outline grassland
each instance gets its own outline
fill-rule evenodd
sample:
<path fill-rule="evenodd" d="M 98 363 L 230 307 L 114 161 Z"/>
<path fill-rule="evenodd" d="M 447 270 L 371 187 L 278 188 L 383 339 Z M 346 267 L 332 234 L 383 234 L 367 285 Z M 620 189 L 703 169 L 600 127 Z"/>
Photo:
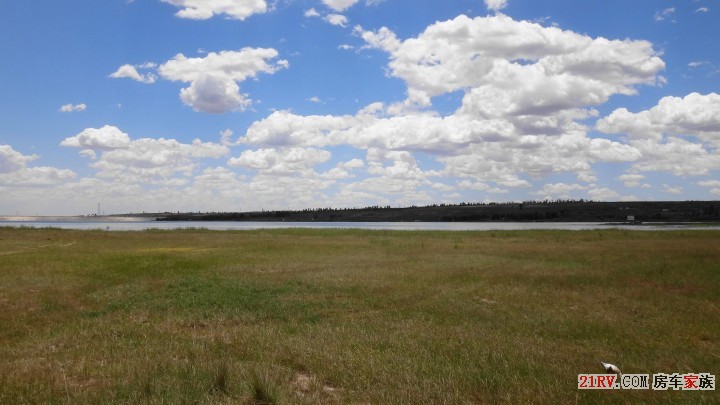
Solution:
<path fill-rule="evenodd" d="M 409 232 L 341 230 L 284 230 L 240 232 L 186 231 L 114 232 L 0 228 L 0 403 L 588 403 L 718 403 L 717 392 L 607 391 L 577 391 L 577 373 L 601 373 L 599 361 L 613 362 L 626 373 L 720 372 L 720 231 L 658 232 L 615 231 Z"/>

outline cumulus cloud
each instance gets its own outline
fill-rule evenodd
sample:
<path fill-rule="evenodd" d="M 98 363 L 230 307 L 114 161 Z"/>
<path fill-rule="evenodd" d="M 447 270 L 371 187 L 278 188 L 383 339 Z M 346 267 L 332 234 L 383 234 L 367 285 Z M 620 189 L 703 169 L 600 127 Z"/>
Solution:
<path fill-rule="evenodd" d="M 641 156 L 633 167 L 639 171 L 663 171 L 682 176 L 693 175 L 707 175 L 710 171 L 720 169 L 720 154 L 716 153 L 720 145 L 720 95 L 713 93 L 705 95 L 692 93 L 682 98 L 676 97 L 664 97 L 653 108 L 637 113 L 633 113 L 624 108 L 618 109 L 596 123 L 596 128 L 601 132 L 627 135 L 630 140 L 630 145 L 640 151 Z"/>
<path fill-rule="evenodd" d="M 638 85 L 653 85 L 662 80 L 658 73 L 665 67 L 649 42 L 594 38 L 553 27 L 548 27 L 500 15 L 470 19 L 465 16 L 433 24 L 417 37 L 402 40 L 387 27 L 369 31 L 357 25 L 352 32 L 364 40 L 366 48 L 378 49 L 389 54 L 388 73 L 403 80 L 407 86 L 407 100 L 397 104 L 372 103 L 353 115 L 333 116 L 304 116 L 280 110 L 252 124 L 240 139 L 240 143 L 268 148 L 288 147 L 319 148 L 338 145 L 348 145 L 368 152 L 366 171 L 371 177 L 361 184 L 386 184 L 424 199 L 424 192 L 408 191 L 404 187 L 434 187 L 442 182 L 426 183 L 428 177 L 458 178 L 461 185 L 481 191 L 504 191 L 508 187 L 530 187 L 529 179 L 539 179 L 554 173 L 574 173 L 580 182 L 591 183 L 597 180 L 592 165 L 598 162 L 636 162 L 642 158 L 641 147 L 614 140 L 588 137 L 588 127 L 581 122 L 598 114 L 592 107 L 604 103 L 615 94 L 634 94 Z M 432 111 L 433 98 L 458 91 L 463 93 L 462 104 L 453 114 L 442 116 Z M 418 153 L 430 154 L 441 166 L 442 170 L 423 170 L 413 156 Z M 348 193 L 358 195 L 372 191 L 358 186 Z M 394 155 L 390 162 L 376 157 Z M 598 196 L 612 196 L 595 191 Z"/>
<path fill-rule="evenodd" d="M 323 163 L 330 159 L 331 155 L 328 151 L 315 148 L 299 148 L 271 148 L 255 150 L 248 150 L 242 153 L 239 157 L 230 159 L 227 164 L 236 167 L 243 167 L 260 171 L 264 173 L 281 174 L 285 175 L 306 173 L 318 164 Z"/>
<path fill-rule="evenodd" d="M 36 155 L 32 155 L 28 156 L 16 151 L 9 145 L 0 145 L 0 186 L 11 186 L 15 187 L 32 186 L 41 186 L 59 184 L 74 179 L 76 175 L 73 171 L 65 169 L 61 169 L 50 167 L 27 167 L 28 163 L 40 158 Z"/>
<path fill-rule="evenodd" d="M 489 10 L 498 11 L 506 7 L 507 5 L 507 1 L 509 0 L 484 0 L 484 2 L 486 6 Z"/>
<path fill-rule="evenodd" d="M 107 125 L 100 128 L 88 128 L 74 136 L 66 138 L 61 142 L 61 146 L 71 147 L 94 150 L 109 150 L 126 148 L 131 142 L 129 135 L 121 131 L 116 127 Z"/>
<path fill-rule="evenodd" d="M 720 180 L 704 180 L 706 181 L 701 181 L 697 183 L 699 186 L 708 187 L 715 187 L 720 188 Z"/>
<path fill-rule="evenodd" d="M 463 107 L 468 111 L 488 116 L 533 114 L 544 115 L 572 107 L 603 104 L 614 94 L 635 94 L 634 85 L 656 83 L 658 72 L 664 68 L 664 62 L 658 57 L 649 42 L 643 41 L 595 39 L 568 31 L 524 21 L 516 21 L 505 15 L 472 18 L 462 15 L 452 20 L 433 24 L 418 37 L 399 42 L 393 33 L 385 27 L 375 32 L 355 28 L 368 45 L 390 53 L 390 73 L 408 83 L 408 101 L 423 107 L 430 106 L 431 97 L 459 90 L 466 91 Z"/>
<path fill-rule="evenodd" d="M 19 170 L 25 167 L 27 163 L 38 158 L 36 155 L 26 156 L 16 151 L 9 145 L 0 145 L 0 173 L 7 173 Z"/>
<path fill-rule="evenodd" d="M 338 167 L 345 169 L 355 169 L 360 168 L 365 166 L 365 163 L 360 159 L 355 158 L 357 159 L 351 159 L 350 161 L 342 162 L 338 164 Z M 718 186 L 720 187 L 720 183 Z"/>
<path fill-rule="evenodd" d="M 364 40 L 368 44 L 367 47 L 381 49 L 387 52 L 393 52 L 399 48 L 401 43 L 394 32 L 385 27 L 383 27 L 376 31 L 366 31 L 359 25 L 354 27 L 353 32 Z"/>
<path fill-rule="evenodd" d="M 645 179 L 646 176 L 639 174 L 625 174 L 618 177 L 619 180 L 623 181 L 625 187 L 638 187 L 641 185 L 641 181 Z"/>
<path fill-rule="evenodd" d="M 86 104 L 82 103 L 80 104 L 75 104 L 77 105 L 70 104 L 66 104 L 61 106 L 58 111 L 65 113 L 76 112 L 81 112 L 86 110 L 87 108 Z"/>
<path fill-rule="evenodd" d="M 248 99 L 246 94 L 241 94 L 238 84 L 231 78 L 224 76 L 218 76 L 210 74 L 199 74 L 191 83 L 190 87 L 182 89 L 180 93 L 181 100 L 188 106 L 192 107 L 194 111 L 219 114 L 231 111 L 243 111 L 251 105 L 252 101 Z"/>
<path fill-rule="evenodd" d="M 481 182 L 477 181 L 463 180 L 457 184 L 458 187 L 462 189 L 479 190 L 487 190 L 491 188 L 488 184 Z M 446 191 L 450 191 L 453 189 L 449 189 Z"/>
<path fill-rule="evenodd" d="M 542 189 L 529 193 L 544 199 L 550 200 L 559 199 L 565 199 L 578 198 L 580 191 L 588 190 L 588 186 L 581 185 L 576 183 L 572 184 L 564 183 L 552 183 L 548 184 L 545 184 Z"/>
<path fill-rule="evenodd" d="M 155 82 L 157 78 L 156 74 L 150 73 L 142 74 L 138 72 L 136 66 L 125 64 L 117 69 L 114 73 L 110 74 L 109 77 L 114 78 L 127 78 L 143 83 L 147 84 L 151 84 Z M 153 66 L 148 66 L 145 68 L 152 67 Z"/>
<path fill-rule="evenodd" d="M 311 9 L 306 10 L 304 14 L 304 16 L 308 18 L 315 17 L 319 17 L 321 16 L 319 12 L 314 8 L 309 8 Z"/>
<path fill-rule="evenodd" d="M 221 141 L 220 143 L 224 146 L 235 146 L 235 144 L 232 140 L 234 133 L 235 132 L 230 129 L 226 129 L 220 132 L 221 137 Z"/>
<path fill-rule="evenodd" d="M 620 200 L 620 194 L 613 190 L 605 187 L 601 188 L 592 189 L 588 191 L 588 196 L 593 200 L 597 201 Z"/>
<path fill-rule="evenodd" d="M 219 158 L 229 153 L 229 149 L 224 145 L 210 142 L 206 143 L 196 139 L 190 144 L 185 144 L 173 139 L 163 139 L 146 138 L 134 140 L 115 126 L 105 126 L 101 128 L 87 128 L 75 136 L 66 138 L 61 142 L 61 146 L 80 148 L 84 151 L 92 151 L 84 154 L 92 157 L 101 154 L 90 166 L 98 170 L 98 176 L 102 178 L 131 178 L 138 181 L 151 182 L 159 180 L 167 180 L 176 174 L 189 175 L 197 168 L 196 160 L 204 158 Z"/>
<path fill-rule="evenodd" d="M 678 186 L 672 186 L 665 184 L 663 184 L 663 191 L 667 193 L 676 194 L 682 194 L 683 192 L 683 188 Z"/>
<path fill-rule="evenodd" d="M 328 171 L 324 173 L 322 173 L 322 177 L 337 180 L 342 179 L 346 179 L 354 177 L 353 171 L 360 168 L 365 167 L 365 162 L 360 159 L 351 159 L 353 160 L 338 163 L 335 167 Z"/>
<path fill-rule="evenodd" d="M 634 164 L 632 169 L 643 172 L 649 171 L 668 172 L 678 176 L 689 176 L 706 175 L 720 167 L 720 155 L 712 151 L 707 150 L 702 144 L 692 142 L 679 138 L 671 137 L 663 143 L 650 140 L 634 141 L 633 144 L 641 151 L 642 159 Z"/>
<path fill-rule="evenodd" d="M 338 12 L 341 12 L 349 8 L 358 2 L 360 0 L 322 0 L 325 5 Z"/>
<path fill-rule="evenodd" d="M 49 186 L 60 185 L 65 182 L 71 181 L 76 178 L 76 173 L 71 170 L 65 169 L 61 169 L 53 167 L 42 166 L 40 167 L 29 167 L 7 174 L 0 174 L 0 185 L 20 187 L 37 186 Z"/>
<path fill-rule="evenodd" d="M 406 203 L 437 202 L 439 193 L 453 200 L 451 192 L 460 189 L 480 194 L 505 193 L 514 188 L 525 188 L 530 195 L 588 197 L 595 199 L 623 199 L 617 191 L 596 184 L 595 163 L 623 163 L 628 173 L 619 177 L 626 187 L 642 187 L 646 171 L 669 171 L 680 175 L 709 173 L 719 166 L 711 144 L 716 138 L 712 113 L 702 113 L 703 109 L 714 109 L 710 96 L 698 101 L 688 95 L 680 104 L 703 104 L 682 117 L 676 114 L 666 123 L 649 112 L 625 115 L 619 110 L 597 122 L 595 129 L 610 134 L 626 134 L 609 140 L 596 133 L 589 137 L 588 121 L 599 114 L 593 107 L 606 103 L 613 95 L 635 95 L 639 86 L 662 84 L 663 61 L 648 41 L 594 38 L 566 30 L 513 19 L 499 13 L 494 16 L 471 18 L 464 16 L 433 24 L 417 36 L 402 39 L 387 27 L 370 30 L 357 26 L 353 31 L 365 44 L 361 50 L 376 49 L 388 54 L 387 74 L 405 82 L 408 97 L 395 103 L 374 102 L 349 115 L 302 115 L 288 111 L 276 111 L 251 125 L 234 143 L 228 131 L 217 146 L 243 145 L 244 150 L 227 161 L 229 168 L 206 169 L 185 191 L 199 197 L 209 195 L 213 183 L 232 184 L 218 188 L 223 197 L 248 202 L 243 195 L 253 195 L 253 205 L 279 208 L 336 205 Z M 185 103 L 200 111 L 219 112 L 248 108 L 251 99 L 239 91 L 243 81 L 263 73 L 274 73 L 288 65 L 271 52 L 232 58 L 221 53 L 201 58 L 176 57 L 157 68 L 161 78 L 189 83 L 180 95 Z M 152 161 L 131 156 L 145 156 L 133 140 L 124 148 L 100 150 L 88 136 L 66 142 L 98 156 L 93 165 L 106 175 L 138 166 L 152 167 Z M 197 170 L 196 158 L 181 154 L 157 162 L 165 171 L 153 172 L 155 176 L 183 174 Z M 366 157 L 328 166 L 332 151 L 345 149 L 345 145 L 366 152 Z M 459 93 L 461 102 L 457 110 L 444 115 L 432 110 L 436 98 Z M 546 184 L 533 195 L 531 187 L 551 174 L 574 173 L 576 180 Z M 149 155 L 160 150 L 156 140 L 145 146 Z M 171 143 L 161 147 L 172 151 L 181 149 Z M 320 13 L 307 11 L 306 17 L 320 17 Z M 669 158 L 675 152 L 684 158 Z"/>
<path fill-rule="evenodd" d="M 223 14 L 232 19 L 241 20 L 241 21 L 254 14 L 261 14 L 266 12 L 268 7 L 266 0 L 162 0 L 163 2 L 171 4 L 182 9 L 176 13 L 177 17 L 189 19 L 202 20 L 211 18 L 215 15 L 219 15 Z"/>
<path fill-rule="evenodd" d="M 548 174 L 568 171 L 591 176 L 590 163 L 596 161 L 631 161 L 640 155 L 635 148 L 615 142 L 588 138 L 578 124 L 571 133 L 572 126 L 568 124 L 569 133 L 556 135 L 525 135 L 511 124 L 501 119 L 486 120 L 452 116 L 442 117 L 427 115 L 417 115 L 386 117 L 379 113 L 380 105 L 376 104 L 363 109 L 355 116 L 301 116 L 285 111 L 279 111 L 252 125 L 241 140 L 249 144 L 281 146 L 312 146 L 317 147 L 346 144 L 361 149 L 376 148 L 380 150 L 410 151 L 430 153 L 445 165 L 445 173 L 452 176 L 482 178 L 507 186 L 527 186 L 528 182 L 517 177 L 517 173 L 522 172 L 538 178 Z"/>
<path fill-rule="evenodd" d="M 200 58 L 189 58 L 182 54 L 178 54 L 170 60 L 159 66 L 153 63 L 147 63 L 140 65 L 124 65 L 111 75 L 112 78 L 128 78 L 148 84 L 155 82 L 158 74 L 166 80 L 179 81 L 191 84 L 180 91 L 180 98 L 184 104 L 197 111 L 217 114 L 232 111 L 243 111 L 252 105 L 252 101 L 247 94 L 241 93 L 239 83 L 248 79 L 255 79 L 260 73 L 273 74 L 290 66 L 286 60 L 278 59 L 278 52 L 271 48 L 244 48 L 238 51 L 211 52 Z M 138 72 L 138 68 L 155 70 L 142 74 Z"/>
<path fill-rule="evenodd" d="M 553 184 L 544 184 L 543 189 L 537 192 L 537 194 L 562 195 L 573 191 L 586 190 L 587 186 L 580 185 L 580 184 L 555 183 Z"/>
<path fill-rule="evenodd" d="M 672 7 L 671 8 L 667 8 L 656 12 L 654 17 L 655 21 L 659 21 L 657 22 L 663 21 L 675 13 L 675 9 L 676 8 Z"/>
<path fill-rule="evenodd" d="M 157 71 L 164 79 L 189 83 L 189 87 L 182 89 L 180 95 L 182 101 L 196 111 L 212 113 L 222 113 L 230 111 L 243 111 L 253 103 L 246 95 L 241 93 L 238 83 L 248 79 L 255 78 L 261 73 L 271 74 L 288 67 L 288 61 L 277 58 L 279 53 L 273 48 L 244 48 L 238 51 L 222 51 L 218 53 L 210 52 L 203 58 L 189 58 L 180 53 L 160 66 Z"/>
<path fill-rule="evenodd" d="M 338 14 L 328 14 L 328 15 L 324 17 L 324 20 L 330 24 L 333 25 L 337 26 L 346 27 L 348 23 L 348 19 L 344 15 Z"/>
<path fill-rule="evenodd" d="M 598 121 L 596 125 L 598 130 L 607 133 L 624 133 L 635 139 L 647 139 L 660 140 L 665 135 L 689 135 L 696 136 L 705 141 L 717 144 L 720 139 L 720 94 L 712 93 L 705 95 L 692 93 L 684 97 L 663 97 L 657 105 L 648 110 L 637 113 L 633 113 L 624 108 L 617 109 L 608 116 Z"/>

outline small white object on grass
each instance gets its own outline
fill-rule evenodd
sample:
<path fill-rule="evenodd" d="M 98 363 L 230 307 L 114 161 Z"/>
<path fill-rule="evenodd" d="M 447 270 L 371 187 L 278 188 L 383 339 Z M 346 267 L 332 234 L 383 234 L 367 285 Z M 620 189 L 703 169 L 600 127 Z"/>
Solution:
<path fill-rule="evenodd" d="M 606 373 L 610 373 L 620 375 L 622 374 L 619 368 L 616 366 L 612 364 L 601 362 Z"/>

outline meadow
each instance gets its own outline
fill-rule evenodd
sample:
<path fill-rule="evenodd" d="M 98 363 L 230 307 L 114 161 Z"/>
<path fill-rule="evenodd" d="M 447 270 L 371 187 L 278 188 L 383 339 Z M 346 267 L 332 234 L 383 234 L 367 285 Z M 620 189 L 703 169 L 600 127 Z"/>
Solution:
<path fill-rule="evenodd" d="M 460 232 L 317 230 L 210 231 L 195 230 L 120 232 L 0 228 L 0 403 L 245 403 L 249 404 L 552 403 L 719 403 L 716 391 L 577 390 L 579 373 L 602 373 L 600 361 L 614 363 L 626 373 L 720 372 L 720 231 L 514 231 Z"/>

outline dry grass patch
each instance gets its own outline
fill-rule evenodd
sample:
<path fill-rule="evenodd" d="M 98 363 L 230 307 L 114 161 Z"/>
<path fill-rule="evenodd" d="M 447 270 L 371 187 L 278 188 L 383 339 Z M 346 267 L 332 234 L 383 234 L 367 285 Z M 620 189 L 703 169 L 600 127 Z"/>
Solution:
<path fill-rule="evenodd" d="M 614 362 L 628 373 L 701 372 L 720 374 L 720 231 L 662 232 L 589 231 L 467 232 L 404 232 L 341 230 L 283 230 L 240 232 L 181 231 L 115 232 L 17 229 L 0 229 L 0 252 L 14 252 L 0 257 L 0 403 L 459 403 L 578 402 L 713 403 L 715 393 L 639 391 L 576 391 L 577 373 L 599 373 L 599 360 Z"/>

